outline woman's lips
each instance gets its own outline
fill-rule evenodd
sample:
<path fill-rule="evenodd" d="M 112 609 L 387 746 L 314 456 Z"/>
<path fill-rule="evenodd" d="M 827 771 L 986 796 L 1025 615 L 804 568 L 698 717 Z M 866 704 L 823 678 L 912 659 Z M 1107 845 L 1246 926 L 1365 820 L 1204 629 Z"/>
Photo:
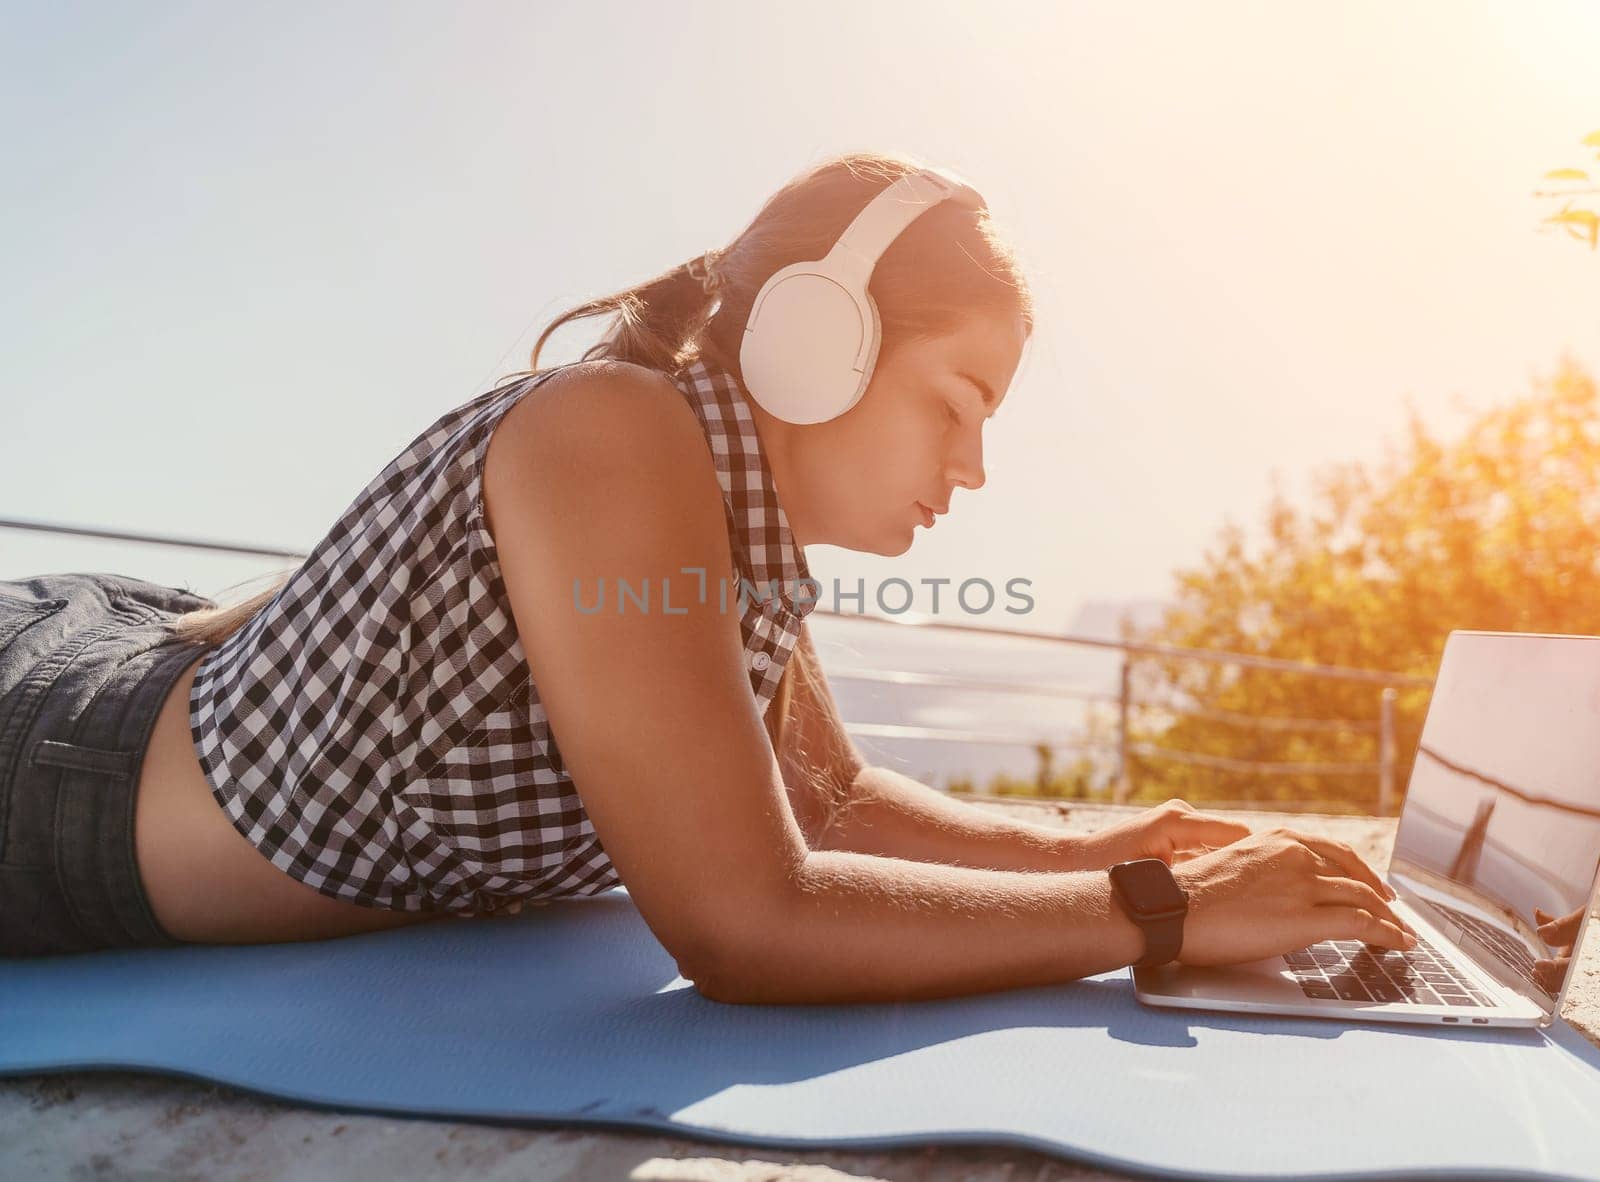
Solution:
<path fill-rule="evenodd" d="M 931 509 L 919 502 L 915 502 L 916 507 L 921 511 L 924 519 L 923 523 L 925 527 L 931 528 L 935 522 L 935 515 Z"/>

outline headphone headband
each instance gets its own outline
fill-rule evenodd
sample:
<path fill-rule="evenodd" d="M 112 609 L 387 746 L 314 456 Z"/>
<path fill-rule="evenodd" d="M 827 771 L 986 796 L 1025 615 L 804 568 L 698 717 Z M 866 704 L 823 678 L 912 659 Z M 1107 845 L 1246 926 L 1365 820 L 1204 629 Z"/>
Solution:
<path fill-rule="evenodd" d="M 931 206 L 950 200 L 970 209 L 985 209 L 984 199 L 973 187 L 950 174 L 924 168 L 900 177 L 873 198 L 839 237 L 826 259 L 843 274 L 860 273 L 863 287 L 880 257 L 907 227 Z"/>

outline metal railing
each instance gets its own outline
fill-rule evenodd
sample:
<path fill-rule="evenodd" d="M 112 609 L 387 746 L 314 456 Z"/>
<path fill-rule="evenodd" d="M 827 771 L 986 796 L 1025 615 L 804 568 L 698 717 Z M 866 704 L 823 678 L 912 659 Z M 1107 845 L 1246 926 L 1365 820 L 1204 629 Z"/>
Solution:
<path fill-rule="evenodd" d="M 1396 766 L 1395 704 L 1399 688 L 1432 687 L 1432 679 L 1359 668 L 1303 662 L 1222 651 L 945 622 L 909 613 L 894 618 L 816 608 L 813 614 L 941 634 L 1021 639 L 1031 643 L 1119 651 L 1122 655 L 1119 693 L 1112 695 L 1069 685 L 1032 684 L 940 673 L 838 666 L 826 670 L 829 679 L 1067 699 L 1117 705 L 1115 743 L 1083 738 L 1064 744 L 1060 736 L 1010 735 L 985 730 L 847 721 L 846 728 L 852 735 L 893 740 L 929 740 L 1006 746 L 1059 747 L 1067 750 L 1116 754 L 1113 803 L 1126 806 L 1133 793 L 1132 756 L 1243 774 L 1376 777 L 1378 816 L 1393 816 Z M 1249 715 L 1166 702 L 1134 701 L 1131 678 L 1133 662 L 1142 657 L 1159 657 L 1369 684 L 1378 689 L 1376 720 L 1298 719 Z M 1174 749 L 1131 740 L 1130 715 L 1141 708 L 1275 731 L 1378 733 L 1378 758 L 1373 761 L 1336 762 L 1244 760 Z M 0 518 L 0 528 L 161 545 L 236 555 L 304 560 L 305 552 L 208 540 L 60 525 L 56 523 Z"/>
<path fill-rule="evenodd" d="M 944 633 L 1025 639 L 1031 642 L 1119 651 L 1122 655 L 1119 694 L 1109 695 L 1074 687 L 1005 682 L 954 675 L 840 668 L 827 670 L 828 678 L 1068 698 L 1117 704 L 1117 741 L 1113 744 L 1088 739 L 1052 744 L 1069 750 L 1116 752 L 1113 803 L 1127 804 L 1133 792 L 1132 756 L 1247 774 L 1375 777 L 1378 784 L 1377 814 L 1393 817 L 1397 761 L 1395 706 L 1399 688 L 1432 687 L 1433 679 L 1351 667 L 1302 662 L 1221 651 L 942 622 L 921 617 L 893 618 L 833 612 L 818 608 L 813 613 Z M 1299 719 L 1245 715 L 1171 703 L 1134 701 L 1131 682 L 1132 664 L 1138 657 L 1161 657 L 1370 684 L 1378 688 L 1375 720 Z M 1150 709 L 1279 731 L 1378 733 L 1378 759 L 1371 761 L 1340 762 L 1239 760 L 1131 741 L 1130 716 L 1135 709 Z M 1048 737 L 1008 735 L 951 728 L 846 722 L 847 731 L 865 737 L 1037 746 L 1051 741 Z"/>

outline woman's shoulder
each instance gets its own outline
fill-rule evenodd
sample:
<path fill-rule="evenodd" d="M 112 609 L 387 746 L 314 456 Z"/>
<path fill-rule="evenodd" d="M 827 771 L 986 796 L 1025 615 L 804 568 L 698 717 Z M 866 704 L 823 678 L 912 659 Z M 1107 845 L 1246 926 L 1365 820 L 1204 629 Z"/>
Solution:
<path fill-rule="evenodd" d="M 684 428 L 698 425 L 689 401 L 667 373 L 638 364 L 614 359 L 597 359 L 565 365 L 516 399 L 497 425 L 494 433 L 516 441 L 516 448 L 544 446 L 553 450 L 609 444 L 621 450 L 648 446 L 664 428 L 672 436 L 685 436 Z"/>
<path fill-rule="evenodd" d="M 706 433 L 689 399 L 667 373 L 634 363 L 605 359 L 568 365 L 517 400 L 496 425 L 484 457 L 483 480 L 487 496 L 519 488 L 518 496 L 499 498 L 528 505 L 541 500 L 571 506 L 581 499 L 597 510 L 601 501 L 617 506 L 650 501 L 654 510 L 720 514 L 721 490 Z"/>

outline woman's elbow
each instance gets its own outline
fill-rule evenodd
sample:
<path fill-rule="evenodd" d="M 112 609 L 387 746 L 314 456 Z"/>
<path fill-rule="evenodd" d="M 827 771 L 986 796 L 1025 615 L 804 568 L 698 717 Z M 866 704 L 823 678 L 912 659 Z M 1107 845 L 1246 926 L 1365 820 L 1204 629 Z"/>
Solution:
<path fill-rule="evenodd" d="M 746 992 L 742 992 L 722 975 L 701 970 L 692 975 L 684 974 L 699 995 L 707 1000 L 725 1004 L 749 1004 L 750 995 Z"/>
<path fill-rule="evenodd" d="M 711 1001 L 734 1005 L 779 1004 L 784 1000 L 780 989 L 773 980 L 761 976 L 759 964 L 743 963 L 725 959 L 711 964 L 703 963 L 694 971 L 694 975 L 684 974 L 699 995 Z"/>
<path fill-rule="evenodd" d="M 781 916 L 786 909 L 776 896 L 758 901 L 746 895 L 734 914 L 725 913 L 718 922 L 703 929 L 698 939 L 677 958 L 680 975 L 691 982 L 698 993 L 710 1000 L 731 1004 L 756 1004 L 773 1000 L 776 983 L 773 975 L 780 971 L 774 954 L 780 941 L 792 936 Z"/>

